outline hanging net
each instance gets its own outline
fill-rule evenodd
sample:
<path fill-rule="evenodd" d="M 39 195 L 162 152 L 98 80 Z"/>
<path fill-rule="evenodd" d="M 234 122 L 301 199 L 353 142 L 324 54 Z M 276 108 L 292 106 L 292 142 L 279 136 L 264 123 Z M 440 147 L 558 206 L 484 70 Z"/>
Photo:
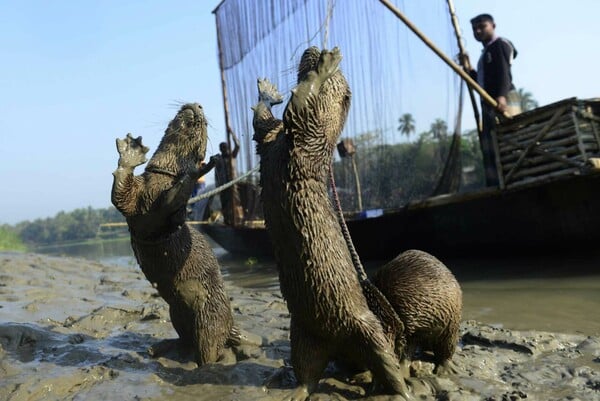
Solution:
<path fill-rule="evenodd" d="M 340 66 L 348 81 L 352 92 L 351 108 L 341 139 L 351 139 L 357 151 L 351 158 L 335 154 L 334 165 L 335 179 L 344 210 L 356 210 L 358 203 L 357 182 L 361 188 L 360 201 L 363 209 L 398 207 L 412 200 L 425 198 L 435 193 L 451 191 L 451 186 L 440 185 L 453 143 L 452 135 L 459 125 L 459 91 L 462 84 L 458 75 L 382 4 L 376 0 L 351 1 L 345 0 L 224 0 L 215 10 L 221 64 L 230 126 L 240 139 L 241 149 L 237 164 L 241 174 L 253 168 L 259 162 L 252 139 L 252 107 L 257 101 L 256 78 L 268 77 L 285 96 L 284 104 L 274 107 L 273 112 L 279 119 L 296 81 L 296 68 L 303 51 L 313 44 L 322 48 L 339 47 L 343 56 Z M 407 1 L 395 1 L 396 6 L 445 54 L 454 59 L 459 52 L 446 1 Z M 453 164 L 449 177 L 455 177 L 458 170 Z"/>

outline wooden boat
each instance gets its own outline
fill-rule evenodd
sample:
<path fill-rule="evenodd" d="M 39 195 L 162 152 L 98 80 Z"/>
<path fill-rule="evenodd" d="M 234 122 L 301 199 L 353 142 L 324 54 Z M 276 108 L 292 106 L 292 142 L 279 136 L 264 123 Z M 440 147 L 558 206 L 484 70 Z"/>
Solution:
<path fill-rule="evenodd" d="M 357 253 L 364 260 L 389 260 L 404 250 L 414 248 L 427 251 L 437 256 L 517 256 L 590 251 L 600 239 L 600 204 L 597 200 L 600 193 L 599 159 L 600 155 L 600 100 L 569 98 L 518 115 L 511 119 L 499 122 L 493 135 L 500 183 L 499 188 L 484 188 L 462 193 L 448 185 L 445 194 L 409 201 L 397 207 L 377 208 L 343 213 Z M 227 251 L 246 256 L 271 256 L 271 247 L 265 227 L 260 217 L 232 227 L 218 222 L 204 222 L 197 226 Z M 244 105 L 235 107 L 242 115 L 237 123 L 231 124 L 228 100 L 231 95 L 227 88 L 225 76 L 239 63 L 243 62 L 244 53 L 237 54 L 239 49 L 224 49 L 223 37 L 219 34 L 219 49 L 227 127 L 251 120 L 246 113 L 252 101 L 246 99 Z M 244 1 L 226 0 L 216 9 L 218 32 L 227 20 L 217 12 L 228 5 L 236 12 L 243 13 Z M 250 140 L 245 145 L 248 171 L 254 164 L 253 145 Z M 460 124 L 456 124 L 453 141 L 460 141 Z M 286 19 L 301 6 L 292 2 L 293 7 L 286 11 Z M 358 8 L 367 2 L 348 2 Z M 262 42 L 268 31 L 257 36 Z M 246 44 L 250 50 L 258 42 Z M 244 23 L 238 23 L 238 29 L 244 30 Z M 445 166 L 450 166 L 451 151 Z M 449 172 L 445 167 L 443 175 L 456 174 Z M 256 77 L 265 75 L 256 71 Z M 252 88 L 241 92 L 252 92 Z"/>
<path fill-rule="evenodd" d="M 600 156 L 600 118 L 593 112 L 600 109 L 600 99 L 581 101 L 574 98 L 568 99 L 521 114 L 510 121 L 498 126 L 496 143 L 501 183 L 501 188 L 488 188 L 466 193 L 442 195 L 408 203 L 401 208 L 372 210 L 346 214 L 346 221 L 354 244 L 362 260 L 391 259 L 403 250 L 416 248 L 441 256 L 479 255 L 484 256 L 521 256 L 558 253 L 578 253 L 594 250 L 600 238 L 600 173 L 596 158 Z M 200 228 L 222 247 L 232 253 L 250 256 L 271 256 L 270 242 L 263 224 L 259 221 L 247 226 L 232 227 L 221 224 L 205 224 Z M 517 169 L 513 170 L 520 155 L 525 155 Z"/>
<path fill-rule="evenodd" d="M 600 212 L 597 199 L 600 195 L 600 174 L 596 172 L 537 181 L 517 187 L 503 190 L 491 189 L 465 194 L 440 196 L 409 204 L 396 210 L 385 210 L 380 216 L 369 218 L 351 217 L 346 221 L 358 254 L 365 260 L 389 260 L 404 250 L 413 248 L 427 251 L 437 256 L 493 256 L 499 258 L 505 256 L 522 256 L 578 253 L 595 250 L 599 240 Z M 200 225 L 200 229 L 228 252 L 245 256 L 271 256 L 271 245 L 264 226 L 244 227 L 234 227 L 217 223 Z"/>

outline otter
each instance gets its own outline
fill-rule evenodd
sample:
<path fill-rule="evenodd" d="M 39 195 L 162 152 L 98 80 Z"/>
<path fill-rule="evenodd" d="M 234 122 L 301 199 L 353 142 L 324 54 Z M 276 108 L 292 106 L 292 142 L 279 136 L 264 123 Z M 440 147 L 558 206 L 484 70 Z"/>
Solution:
<path fill-rule="evenodd" d="M 410 397 L 403 372 L 394 350 L 394 343 L 385 332 L 382 323 L 371 309 L 363 292 L 337 218 L 328 196 L 328 174 L 335 145 L 345 123 L 351 100 L 350 88 L 339 67 L 342 56 L 337 47 L 331 51 L 310 47 L 302 55 L 298 70 L 298 82 L 284 111 L 283 121 L 276 120 L 271 113 L 271 105 L 281 103 L 282 98 L 267 80 L 258 80 L 259 102 L 253 107 L 256 150 L 260 157 L 260 185 L 266 226 L 271 240 L 279 275 L 280 288 L 290 313 L 291 364 L 299 384 L 291 396 L 292 400 L 304 400 L 314 391 L 328 362 L 338 360 L 351 360 L 368 367 L 372 372 L 376 381 L 388 392 Z"/>
<path fill-rule="evenodd" d="M 462 316 L 462 290 L 453 273 L 438 259 L 429 253 L 414 249 L 405 251 L 376 271 L 371 278 L 372 283 L 384 294 L 404 324 L 405 349 L 396 349 L 402 364 L 407 369 L 417 350 L 432 351 L 435 365 L 434 373 L 445 374 L 456 372 L 451 360 L 459 339 L 459 328 Z"/>
<path fill-rule="evenodd" d="M 134 177 L 134 168 L 146 162 L 145 156 L 149 149 L 143 145 L 141 137 L 134 138 L 130 133 L 123 139 L 115 140 L 119 154 L 118 167 L 114 173 L 111 199 L 113 204 L 125 217 L 129 228 L 131 245 L 138 263 L 145 276 L 168 304 L 171 322 L 179 337 L 178 342 L 183 347 L 193 349 L 196 362 L 200 365 L 217 361 L 225 345 L 238 343 L 239 331 L 234 325 L 230 302 L 226 293 L 218 262 L 209 244 L 200 232 L 186 224 L 186 206 L 194 184 L 205 172 L 201 165 L 206 153 L 207 133 L 207 122 L 201 106 L 196 103 L 190 103 L 182 106 L 168 126 L 157 149 L 148 163 L 143 174 Z"/>

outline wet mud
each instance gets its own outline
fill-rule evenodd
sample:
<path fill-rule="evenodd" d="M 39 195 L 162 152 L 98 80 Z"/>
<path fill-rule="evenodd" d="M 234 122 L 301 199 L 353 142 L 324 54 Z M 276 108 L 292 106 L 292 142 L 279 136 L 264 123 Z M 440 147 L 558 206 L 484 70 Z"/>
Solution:
<path fill-rule="evenodd" d="M 241 284 L 230 275 L 224 275 L 236 322 L 241 328 L 244 336 L 242 345 L 228 350 L 218 363 L 198 367 L 191 352 L 175 349 L 155 359 L 149 353 L 150 346 L 178 337 L 169 321 L 168 306 L 148 283 L 135 263 L 126 266 L 100 263 L 78 258 L 44 256 L 37 254 L 0 253 L 0 400 L 89 400 L 102 399 L 125 400 L 284 400 L 296 383 L 289 362 L 289 313 L 277 287 L 253 274 L 249 266 Z M 411 365 L 410 390 L 418 400 L 600 400 L 600 338 L 584 333 L 564 333 L 541 331 L 519 330 L 485 324 L 472 320 L 464 320 L 461 325 L 459 346 L 452 360 L 458 373 L 441 377 L 431 376 L 432 365 L 425 354 Z M 330 366 L 311 400 L 403 400 L 400 396 L 370 394 L 371 376 L 367 373 L 350 375 Z M 228 268 L 226 259 L 222 268 Z"/>

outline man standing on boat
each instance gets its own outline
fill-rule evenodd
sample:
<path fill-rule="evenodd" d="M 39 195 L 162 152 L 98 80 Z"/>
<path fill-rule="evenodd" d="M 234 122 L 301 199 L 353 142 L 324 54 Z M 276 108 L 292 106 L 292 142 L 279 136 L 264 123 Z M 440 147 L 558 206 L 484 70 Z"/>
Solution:
<path fill-rule="evenodd" d="M 497 186 L 499 183 L 491 132 L 496 123 L 496 116 L 498 112 L 512 116 L 521 112 L 517 93 L 512 81 L 511 65 L 518 52 L 512 42 L 505 38 L 497 36 L 495 32 L 496 25 L 492 16 L 488 14 L 481 14 L 471 19 L 471 23 L 475 39 L 483 44 L 483 49 L 477 65 L 477 70 L 471 67 L 468 57 L 466 56 L 463 64 L 470 74 L 478 83 L 498 103 L 496 111 L 486 103 L 482 102 L 482 130 L 480 138 L 480 143 L 483 159 L 487 186 Z"/>
<path fill-rule="evenodd" d="M 236 178 L 236 173 L 235 160 L 239 151 L 239 140 L 235 134 L 231 131 L 231 137 L 234 143 L 234 147 L 231 152 L 227 142 L 221 142 L 219 145 L 220 153 L 211 157 L 207 166 L 209 170 L 214 167 L 215 171 L 215 183 L 217 188 L 228 183 Z M 238 190 L 235 184 L 230 187 L 225 189 L 220 192 L 221 209 L 225 224 L 230 225 L 234 225 L 242 220 L 243 214 Z"/>

